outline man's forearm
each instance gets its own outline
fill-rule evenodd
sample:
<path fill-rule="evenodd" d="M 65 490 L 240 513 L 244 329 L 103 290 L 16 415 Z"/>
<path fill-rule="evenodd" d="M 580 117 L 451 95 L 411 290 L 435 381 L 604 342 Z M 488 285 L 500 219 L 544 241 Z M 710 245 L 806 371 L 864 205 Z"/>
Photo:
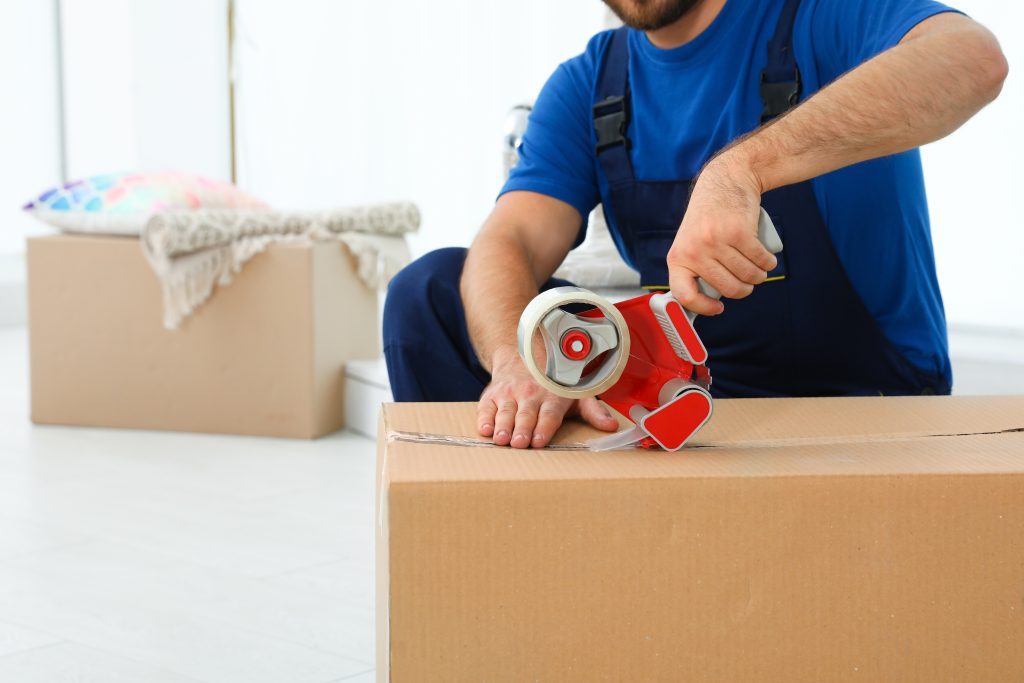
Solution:
<path fill-rule="evenodd" d="M 708 165 L 726 165 L 741 173 L 749 172 L 762 192 L 808 179 L 865 160 L 900 152 L 931 142 L 952 132 L 997 95 L 1007 72 L 1006 62 L 994 37 L 981 26 L 961 15 L 943 14 L 928 19 L 909 33 L 902 43 L 855 68 L 781 118 L 732 145 Z"/>
<path fill-rule="evenodd" d="M 460 288 L 471 342 L 482 365 L 491 373 L 495 350 L 509 347 L 515 352 L 516 330 L 521 313 L 568 253 L 580 224 L 581 216 L 572 206 L 547 196 L 527 191 L 514 191 L 502 195 L 470 249 L 464 267 Z"/>
<path fill-rule="evenodd" d="M 526 249 L 514 237 L 495 231 L 481 233 L 468 253 L 460 285 L 470 338 L 481 365 L 490 372 L 494 352 L 500 347 L 514 345 L 516 341 L 516 330 L 521 312 L 539 291 Z"/>
<path fill-rule="evenodd" d="M 521 313 L 566 256 L 579 230 L 581 215 L 573 206 L 549 196 L 520 189 L 502 194 L 468 253 L 460 283 L 460 291 L 470 339 L 479 361 L 491 376 L 477 403 L 477 429 L 482 436 L 491 437 L 496 445 L 520 448 L 546 446 L 554 435 L 568 409 L 575 408 L 590 424 L 607 431 L 617 429 L 617 421 L 592 397 L 576 401 L 550 393 L 539 386 L 516 351 L 516 330 Z"/>

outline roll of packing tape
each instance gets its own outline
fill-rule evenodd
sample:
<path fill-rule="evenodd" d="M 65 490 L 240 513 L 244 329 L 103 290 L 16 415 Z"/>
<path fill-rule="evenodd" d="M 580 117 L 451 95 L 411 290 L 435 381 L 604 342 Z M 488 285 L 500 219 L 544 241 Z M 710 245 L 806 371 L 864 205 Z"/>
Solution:
<path fill-rule="evenodd" d="M 533 378 L 545 389 L 560 396 L 576 399 L 596 396 L 613 386 L 621 376 L 629 357 L 630 338 L 628 328 L 620 311 L 606 300 L 591 291 L 576 287 L 567 286 L 554 288 L 543 292 L 533 299 L 522 313 L 517 330 L 518 351 Z M 537 365 L 532 346 L 534 337 L 547 315 L 554 310 L 570 304 L 581 304 L 595 306 L 614 327 L 617 335 L 617 345 L 607 352 L 600 365 L 573 387 L 556 381 Z M 545 340 L 545 347 L 548 354 L 558 353 L 557 342 L 548 338 L 542 330 Z"/>

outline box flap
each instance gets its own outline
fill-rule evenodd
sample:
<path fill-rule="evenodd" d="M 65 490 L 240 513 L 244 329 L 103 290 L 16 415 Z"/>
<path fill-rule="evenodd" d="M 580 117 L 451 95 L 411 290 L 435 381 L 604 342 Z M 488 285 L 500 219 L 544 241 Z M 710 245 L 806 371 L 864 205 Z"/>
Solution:
<path fill-rule="evenodd" d="M 804 443 L 830 443 L 840 441 L 888 440 L 924 436 L 993 433 L 1024 428 L 1024 396 L 914 396 L 910 397 L 849 397 L 762 399 L 719 399 L 714 402 L 714 414 L 710 422 L 697 436 L 693 445 L 701 447 L 794 445 Z M 383 406 L 388 434 L 419 435 L 426 441 L 432 436 L 453 437 L 488 443 L 476 433 L 476 403 L 396 403 Z M 577 420 L 569 420 L 559 431 L 553 441 L 554 447 L 578 447 L 600 432 Z"/>
<path fill-rule="evenodd" d="M 385 404 L 382 430 L 390 444 L 388 470 L 392 483 L 439 481 L 510 481 L 514 480 L 824 475 L 828 474 L 877 475 L 908 473 L 1024 472 L 1024 397 L 844 397 L 820 398 L 717 400 L 713 419 L 691 446 L 677 453 L 636 450 L 600 453 L 586 451 L 584 442 L 600 433 L 579 421 L 570 421 L 559 431 L 552 448 L 526 451 L 495 447 L 475 433 L 475 403 Z"/>

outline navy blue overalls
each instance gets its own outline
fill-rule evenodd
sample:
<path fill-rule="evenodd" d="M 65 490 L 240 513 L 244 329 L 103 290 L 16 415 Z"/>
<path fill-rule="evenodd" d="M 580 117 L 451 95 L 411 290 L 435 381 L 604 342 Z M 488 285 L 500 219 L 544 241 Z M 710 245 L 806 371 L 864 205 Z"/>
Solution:
<path fill-rule="evenodd" d="M 810 181 L 775 189 L 763 195 L 762 203 L 776 225 L 784 244 L 777 269 L 745 299 L 727 300 L 723 315 L 697 318 L 696 327 L 708 350 L 714 397 L 808 396 L 949 393 L 950 388 L 941 376 L 932 376 L 910 364 L 887 340 L 848 280 L 818 208 Z M 476 400 L 489 379 L 470 346 L 457 285 L 465 250 L 449 249 L 430 253 L 401 273 L 391 285 L 385 316 L 385 350 L 395 400 Z M 630 113 L 628 31 L 624 26 L 612 34 L 599 75 L 593 108 L 597 158 L 610 190 L 603 207 L 644 287 L 655 289 L 669 286 L 666 256 L 686 210 L 692 179 L 638 180 L 633 173 L 628 132 Z M 801 82 L 790 42 L 799 0 L 786 0 L 768 50 L 768 60 L 761 79 L 762 123 L 786 111 L 799 100 Z M 542 289 L 566 283 L 552 278 Z M 419 321 L 405 320 L 402 316 L 415 316 Z"/>

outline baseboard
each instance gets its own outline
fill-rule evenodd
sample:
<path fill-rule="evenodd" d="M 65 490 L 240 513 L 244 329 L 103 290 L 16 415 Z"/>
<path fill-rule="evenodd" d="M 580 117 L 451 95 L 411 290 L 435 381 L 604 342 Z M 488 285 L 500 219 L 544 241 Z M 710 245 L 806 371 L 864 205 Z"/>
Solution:
<path fill-rule="evenodd" d="M 949 339 L 950 355 L 954 362 L 961 360 L 1024 366 L 1024 330 L 1016 329 L 956 324 L 951 324 L 948 331 Z"/>
<path fill-rule="evenodd" d="M 25 253 L 0 252 L 0 326 L 25 326 L 27 319 L 26 268 Z"/>
<path fill-rule="evenodd" d="M 0 327 L 24 326 L 27 321 L 27 308 L 26 289 L 24 281 L 0 281 Z"/>

